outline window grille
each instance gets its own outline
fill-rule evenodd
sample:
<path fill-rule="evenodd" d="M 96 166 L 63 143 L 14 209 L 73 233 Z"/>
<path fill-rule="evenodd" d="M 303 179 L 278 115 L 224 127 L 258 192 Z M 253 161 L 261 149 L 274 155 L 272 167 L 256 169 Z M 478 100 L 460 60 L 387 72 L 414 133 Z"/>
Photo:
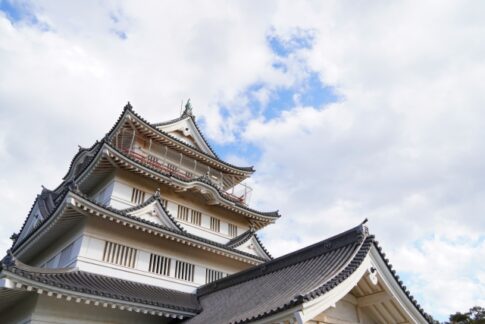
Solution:
<path fill-rule="evenodd" d="M 178 208 L 178 213 L 177 218 L 178 218 L 184 221 L 189 221 L 189 209 L 187 207 L 179 205 Z"/>
<path fill-rule="evenodd" d="M 194 277 L 195 265 L 186 262 L 180 261 L 177 260 L 175 266 L 175 278 L 180 279 L 188 281 L 194 281 Z"/>
<path fill-rule="evenodd" d="M 167 208 L 168 201 L 165 199 L 161 199 L 162 206 L 166 208 Z"/>
<path fill-rule="evenodd" d="M 191 179 L 193 177 L 193 173 L 189 171 L 185 171 L 185 174 L 187 178 Z"/>
<path fill-rule="evenodd" d="M 210 228 L 211 230 L 216 232 L 220 232 L 220 220 L 216 218 L 212 217 L 211 216 L 210 223 Z"/>
<path fill-rule="evenodd" d="M 234 237 L 236 237 L 238 235 L 237 226 L 233 224 L 228 224 L 228 232 L 229 236 Z"/>
<path fill-rule="evenodd" d="M 206 269 L 206 280 L 205 282 L 206 284 L 217 280 L 222 278 L 226 275 L 223 272 L 215 270 L 210 269 Z"/>
<path fill-rule="evenodd" d="M 191 223 L 192 223 L 199 226 L 201 225 L 201 212 L 195 211 L 196 210 L 191 210 Z"/>
<path fill-rule="evenodd" d="M 133 188 L 132 193 L 131 202 L 136 204 L 138 205 L 144 202 L 145 200 L 145 192 L 135 188 Z"/>
<path fill-rule="evenodd" d="M 106 241 L 103 256 L 103 261 L 110 263 L 133 268 L 135 267 L 135 265 L 137 250 L 123 245 Z"/>
<path fill-rule="evenodd" d="M 160 255 L 155 254 L 151 254 L 150 256 L 149 271 L 155 273 L 166 276 L 170 276 L 170 269 L 171 259 Z"/>

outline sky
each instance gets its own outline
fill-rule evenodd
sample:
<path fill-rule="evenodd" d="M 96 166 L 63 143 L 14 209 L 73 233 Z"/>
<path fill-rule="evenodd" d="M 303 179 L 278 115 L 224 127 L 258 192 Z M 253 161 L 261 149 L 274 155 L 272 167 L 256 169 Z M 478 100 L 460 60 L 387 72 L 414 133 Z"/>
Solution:
<path fill-rule="evenodd" d="M 0 1 L 0 235 L 0 250 L 5 251 L 10 245 L 9 235 L 19 230 L 41 186 L 54 189 L 60 182 L 79 146 L 89 147 L 110 129 L 129 100 L 137 113 L 153 123 L 178 117 L 183 102 L 190 98 L 203 132 L 222 158 L 239 165 L 254 165 L 256 172 L 249 182 L 254 189 L 250 206 L 263 210 L 280 210 L 282 218 L 262 231 L 261 238 L 275 257 L 348 229 L 368 218 L 370 229 L 418 302 L 434 317 L 444 321 L 450 313 L 485 304 L 485 132 L 485 77 L 485 3 L 476 1 L 233 1 Z"/>

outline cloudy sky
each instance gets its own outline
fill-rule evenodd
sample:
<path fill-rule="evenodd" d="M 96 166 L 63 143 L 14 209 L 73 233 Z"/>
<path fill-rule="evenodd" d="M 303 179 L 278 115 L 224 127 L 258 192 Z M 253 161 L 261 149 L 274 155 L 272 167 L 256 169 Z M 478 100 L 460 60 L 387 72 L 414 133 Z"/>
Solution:
<path fill-rule="evenodd" d="M 241 165 L 254 165 L 257 171 L 250 182 L 254 189 L 251 206 L 266 210 L 280 209 L 283 218 L 262 232 L 263 241 L 274 255 L 280 255 L 350 228 L 368 217 L 370 230 L 377 236 L 395 267 L 425 310 L 442 321 L 449 313 L 485 303 L 485 90 L 485 36 L 484 3 L 460 1 L 396 2 L 366 1 L 273 2 L 95 1 L 0 1 L 0 238 L 0 250 L 5 251 L 11 243 L 8 237 L 20 227 L 42 185 L 52 189 L 58 185 L 79 145 L 88 146 L 104 135 L 114 123 L 128 100 L 143 117 L 156 123 L 179 116 L 181 102 L 190 97 L 205 134 L 223 158 Z"/>

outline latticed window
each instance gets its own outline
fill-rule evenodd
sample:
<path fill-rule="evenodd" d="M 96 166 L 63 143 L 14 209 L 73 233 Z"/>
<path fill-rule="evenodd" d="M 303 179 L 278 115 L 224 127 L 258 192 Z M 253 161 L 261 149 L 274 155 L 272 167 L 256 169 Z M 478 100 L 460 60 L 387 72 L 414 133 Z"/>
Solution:
<path fill-rule="evenodd" d="M 175 278 L 193 282 L 194 280 L 195 265 L 186 262 L 180 261 L 177 260 L 175 264 Z"/>
<path fill-rule="evenodd" d="M 222 278 L 226 275 L 223 272 L 215 270 L 210 269 L 206 269 L 206 276 L 205 283 L 209 283 Z"/>
<path fill-rule="evenodd" d="M 220 232 L 220 220 L 216 218 L 212 217 L 211 216 L 210 223 L 210 228 L 211 230 L 216 232 Z"/>
<path fill-rule="evenodd" d="M 199 226 L 201 225 L 201 216 L 202 216 L 201 212 L 195 211 L 196 210 L 191 210 L 191 223 L 192 223 Z"/>
<path fill-rule="evenodd" d="M 133 188 L 132 193 L 131 202 L 138 205 L 139 204 L 143 203 L 145 200 L 145 192 L 135 188 Z"/>
<path fill-rule="evenodd" d="M 189 221 L 189 209 L 187 207 L 179 205 L 178 207 L 178 211 L 177 218 L 178 218 L 184 221 Z"/>
<path fill-rule="evenodd" d="M 228 224 L 228 232 L 229 236 L 234 237 L 236 237 L 238 235 L 237 226 L 233 224 Z"/>
<path fill-rule="evenodd" d="M 170 269 L 171 259 L 160 255 L 155 254 L 151 254 L 150 256 L 149 271 L 155 273 L 166 276 L 170 276 Z"/>
<path fill-rule="evenodd" d="M 128 267 L 134 268 L 136 259 L 137 251 L 136 249 L 127 246 L 112 242 L 106 241 L 103 256 L 103 261 L 123 266 Z"/>

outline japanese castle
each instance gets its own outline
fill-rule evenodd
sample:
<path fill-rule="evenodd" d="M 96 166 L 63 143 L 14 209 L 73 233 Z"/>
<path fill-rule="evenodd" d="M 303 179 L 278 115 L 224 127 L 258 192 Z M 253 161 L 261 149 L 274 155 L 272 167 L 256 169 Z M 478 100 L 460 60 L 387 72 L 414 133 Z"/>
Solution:
<path fill-rule="evenodd" d="M 134 112 L 130 104 L 126 105 L 120 117 L 102 140 L 87 148 L 80 148 L 72 160 L 67 173 L 58 187 L 52 190 L 44 188 L 37 197 L 20 231 L 12 235 L 13 245 L 0 263 L 0 323 L 7 323 L 265 323 L 361 323 L 431 323 L 431 319 L 422 309 L 396 274 L 374 236 L 370 234 L 365 222 L 318 243 L 277 258 L 272 258 L 257 234 L 259 230 L 277 221 L 280 215 L 277 211 L 259 211 L 248 206 L 251 189 L 243 184 L 254 172 L 254 168 L 235 166 L 220 159 L 202 135 L 188 102 L 179 118 L 160 123 L 150 123 Z"/>

